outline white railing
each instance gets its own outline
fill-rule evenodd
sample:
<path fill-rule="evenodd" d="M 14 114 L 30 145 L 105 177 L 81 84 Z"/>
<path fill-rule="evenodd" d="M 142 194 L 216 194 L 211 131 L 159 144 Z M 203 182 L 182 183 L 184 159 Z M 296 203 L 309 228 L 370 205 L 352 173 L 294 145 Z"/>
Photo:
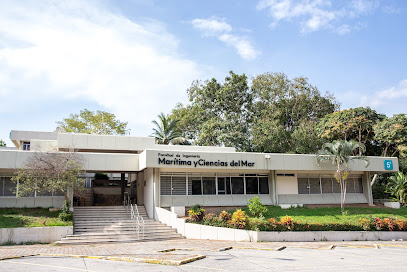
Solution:
<path fill-rule="evenodd" d="M 144 225 L 144 220 L 142 216 L 140 216 L 137 205 L 135 204 L 130 204 L 131 210 L 131 219 L 136 221 L 135 230 L 139 240 L 140 238 L 140 234 L 142 234 L 141 239 L 144 239 L 145 230 Z"/>

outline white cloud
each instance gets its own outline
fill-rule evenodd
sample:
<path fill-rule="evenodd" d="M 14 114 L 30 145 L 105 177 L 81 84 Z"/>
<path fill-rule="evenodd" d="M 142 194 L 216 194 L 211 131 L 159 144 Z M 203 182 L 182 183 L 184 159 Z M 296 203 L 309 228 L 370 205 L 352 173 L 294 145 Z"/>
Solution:
<path fill-rule="evenodd" d="M 246 39 L 243 37 L 228 34 L 224 34 L 220 36 L 219 35 L 219 40 L 235 48 L 240 56 L 245 59 L 249 60 L 254 59 L 258 56 L 259 52 L 255 50 L 251 43 Z"/>
<path fill-rule="evenodd" d="M 246 37 L 242 35 L 235 34 L 231 34 L 232 30 L 232 26 L 226 22 L 225 18 L 212 17 L 208 19 L 195 19 L 191 21 L 193 28 L 200 30 L 204 36 L 212 36 L 216 37 L 221 41 L 230 46 L 236 49 L 237 53 L 244 59 L 249 60 L 255 59 L 260 53 L 254 46 L 250 40 Z M 247 28 L 244 32 L 248 32 Z"/>
<path fill-rule="evenodd" d="M 166 112 L 184 97 L 186 88 L 190 86 L 192 80 L 200 77 L 200 70 L 194 62 L 178 55 L 178 40 L 168 32 L 160 22 L 154 21 L 135 22 L 118 14 L 113 13 L 106 8 L 88 1 L 26 1 L 22 2 L 8 1 L 0 1 L 0 112 L 12 113 L 20 108 L 28 111 L 43 103 L 55 101 L 64 101 L 85 100 L 99 105 L 114 113 L 122 120 L 130 120 L 130 126 L 141 127 L 150 127 L 150 123 L 160 111 Z M 23 97 L 29 97 L 32 102 L 22 106 L 17 103 Z M 139 134 L 132 129 L 133 134 Z"/>
<path fill-rule="evenodd" d="M 299 23 L 302 33 L 306 33 L 323 30 L 329 30 L 342 35 L 348 33 L 353 28 L 349 26 L 349 24 L 341 22 L 347 19 L 354 19 L 372 12 L 379 6 L 378 2 L 374 0 L 358 0 L 339 2 L 343 6 L 334 6 L 333 3 L 338 5 L 338 1 L 322 0 L 299 0 L 295 1 L 289 0 L 260 0 L 257 5 L 257 10 L 268 10 L 269 14 L 273 19 L 273 22 L 270 24 L 273 28 L 277 26 L 279 22 L 283 21 Z"/>
<path fill-rule="evenodd" d="M 227 23 L 226 22 L 224 18 L 220 18 L 212 17 L 213 18 L 205 19 L 195 19 L 191 21 L 191 23 L 195 29 L 197 29 L 203 32 L 204 34 L 209 36 L 218 34 L 219 33 L 228 32 L 232 31 L 232 27 Z"/>
<path fill-rule="evenodd" d="M 370 106 L 373 108 L 386 109 L 385 112 L 400 113 L 405 111 L 405 106 L 407 102 L 407 79 L 403 79 L 405 80 L 400 81 L 397 86 L 393 86 L 387 89 L 373 93 L 374 94 L 366 95 L 362 96 L 360 100 L 360 104 L 364 106 Z"/>

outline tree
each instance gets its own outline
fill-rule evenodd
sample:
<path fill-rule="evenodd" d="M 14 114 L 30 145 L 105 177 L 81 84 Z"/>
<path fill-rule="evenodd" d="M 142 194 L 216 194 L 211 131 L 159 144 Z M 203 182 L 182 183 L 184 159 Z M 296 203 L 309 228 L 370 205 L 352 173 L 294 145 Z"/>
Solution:
<path fill-rule="evenodd" d="M 331 143 L 325 143 L 322 149 L 317 152 L 317 156 L 316 159 L 317 163 L 321 168 L 322 162 L 327 161 L 331 162 L 332 164 L 336 166 L 335 178 L 340 185 L 341 193 L 341 211 L 344 212 L 344 206 L 346 199 L 346 187 L 347 179 L 351 170 L 349 169 L 348 165 L 350 161 L 355 160 L 364 160 L 366 163 L 366 168 L 369 164 L 369 160 L 364 156 L 360 155 L 356 156 L 352 156 L 355 150 L 360 149 L 364 152 L 365 150 L 365 146 L 358 142 L 352 140 L 350 141 L 345 141 L 341 140 L 339 141 L 335 141 Z"/>
<path fill-rule="evenodd" d="M 378 141 L 383 144 L 382 156 L 387 156 L 389 152 L 391 152 L 391 156 L 395 156 L 398 152 L 402 157 L 406 157 L 407 149 L 407 118 L 405 114 L 397 114 L 390 118 L 385 118 L 376 124 L 373 128 L 375 136 L 374 139 Z"/>
<path fill-rule="evenodd" d="M 68 195 L 68 188 L 78 192 L 84 188 L 84 179 L 79 176 L 84 173 L 83 166 L 83 160 L 77 153 L 59 152 L 35 152 L 16 173 L 16 176 L 12 179 L 18 183 L 17 188 L 17 196 L 21 196 L 28 195 L 36 191 L 39 193 L 60 191 L 64 195 L 68 208 L 70 203 Z"/>
<path fill-rule="evenodd" d="M 6 147 L 6 143 L 2 140 L 0 140 L 0 147 Z"/>
<path fill-rule="evenodd" d="M 360 107 L 358 108 L 353 108 L 339 111 L 326 115 L 321 119 L 316 127 L 321 136 L 329 141 L 338 140 L 354 140 L 365 145 L 370 145 L 373 140 L 374 134 L 373 129 L 374 125 L 385 117 L 384 115 L 380 114 L 368 107 L 366 108 Z M 360 147 L 359 151 L 359 155 L 361 155 L 362 150 Z"/>
<path fill-rule="evenodd" d="M 79 114 L 70 114 L 69 118 L 65 118 L 61 121 L 55 122 L 67 132 L 83 133 L 92 134 L 125 135 L 126 129 L 128 122 L 120 122 L 120 120 L 116 120 L 116 116 L 114 114 L 99 110 L 94 112 L 86 109 L 81 110 Z"/>
<path fill-rule="evenodd" d="M 314 153 L 320 148 L 323 143 L 320 138 L 315 132 L 314 127 L 322 117 L 333 112 L 339 108 L 339 106 L 334 97 L 327 93 L 324 97 L 317 88 L 309 83 L 307 78 L 301 77 L 290 79 L 283 73 L 265 73 L 254 78 L 251 87 L 253 94 L 254 103 L 253 108 L 254 120 L 252 128 L 252 133 L 255 151 L 264 152 L 293 153 Z M 309 144 L 302 145 L 304 141 Z"/>
<path fill-rule="evenodd" d="M 241 151 L 248 151 L 252 150 L 252 146 L 250 134 L 250 128 L 252 121 L 252 96 L 247 81 L 246 74 L 238 75 L 230 71 L 224 82 L 219 83 L 216 79 L 204 81 L 194 81 L 191 86 L 187 91 L 190 103 L 185 106 L 179 104 L 172 112 L 172 117 L 180 120 L 180 129 L 182 133 L 190 143 L 197 145 L 232 146 Z"/>
<path fill-rule="evenodd" d="M 406 204 L 407 200 L 407 175 L 405 175 L 401 172 L 399 172 L 395 174 L 396 175 L 390 177 L 387 186 L 386 192 L 389 193 L 394 196 L 396 200 L 402 204 Z"/>
<path fill-rule="evenodd" d="M 185 142 L 185 138 L 183 137 L 182 137 L 181 133 L 178 128 L 177 125 L 179 121 L 178 120 L 165 115 L 164 113 L 160 113 L 158 116 L 158 122 L 154 120 L 152 122 L 156 127 L 157 128 L 153 128 L 153 133 L 151 136 L 156 138 L 156 142 L 159 144 L 179 144 Z"/>

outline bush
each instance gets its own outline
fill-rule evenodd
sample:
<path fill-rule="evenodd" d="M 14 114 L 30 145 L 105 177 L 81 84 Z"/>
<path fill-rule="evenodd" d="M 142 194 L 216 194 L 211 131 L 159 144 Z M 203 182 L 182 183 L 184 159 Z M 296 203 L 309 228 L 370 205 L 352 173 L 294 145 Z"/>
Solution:
<path fill-rule="evenodd" d="M 384 223 L 383 222 L 380 218 L 375 218 L 373 222 L 373 224 L 375 228 L 375 229 L 379 231 L 384 229 L 385 227 Z"/>
<path fill-rule="evenodd" d="M 285 217 L 282 217 L 280 221 L 281 225 L 285 227 L 289 230 L 291 230 L 294 225 L 294 222 L 292 217 L 288 216 L 283 216 Z"/>
<path fill-rule="evenodd" d="M 240 209 L 238 209 L 233 213 L 231 221 L 232 226 L 233 226 L 240 229 L 244 229 L 247 223 L 248 217 L 245 212 Z"/>
<path fill-rule="evenodd" d="M 73 219 L 73 213 L 69 212 L 69 213 L 62 212 L 59 214 L 59 218 L 63 221 L 72 221 Z"/>
<path fill-rule="evenodd" d="M 261 203 L 261 199 L 257 196 L 250 199 L 249 198 L 248 204 L 248 208 L 251 214 L 255 217 L 262 217 L 263 214 L 267 212 L 267 208 Z"/>
<path fill-rule="evenodd" d="M 407 224 L 405 220 L 399 219 L 395 219 L 393 223 L 394 223 L 395 229 L 401 231 L 407 231 Z"/>
<path fill-rule="evenodd" d="M 394 230 L 394 227 L 392 219 L 388 218 L 384 218 L 383 220 L 384 224 L 387 229 L 387 230 L 392 231 Z"/>
<path fill-rule="evenodd" d="M 225 211 L 222 211 L 219 215 L 219 219 L 224 222 L 226 222 L 230 220 L 231 218 L 231 214 Z"/>
<path fill-rule="evenodd" d="M 367 231 L 372 229 L 372 224 L 371 220 L 364 218 L 360 218 L 362 219 L 358 219 L 358 226 L 360 226 L 363 230 Z"/>
<path fill-rule="evenodd" d="M 65 201 L 61 209 L 61 211 L 59 215 L 57 216 L 63 221 L 72 221 L 73 219 L 73 214 L 69 209 L 68 205 L 67 205 L 66 201 Z"/>
<path fill-rule="evenodd" d="M 197 222 L 202 221 L 205 215 L 205 211 L 200 204 L 196 204 L 192 206 L 188 212 L 190 219 L 193 222 Z"/>

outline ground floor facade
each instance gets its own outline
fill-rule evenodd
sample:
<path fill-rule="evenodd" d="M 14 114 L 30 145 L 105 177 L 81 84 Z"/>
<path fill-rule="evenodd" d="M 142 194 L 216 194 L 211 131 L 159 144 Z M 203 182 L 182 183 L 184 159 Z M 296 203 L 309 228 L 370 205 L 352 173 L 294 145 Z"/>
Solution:
<path fill-rule="evenodd" d="M 44 154 L 55 152 L 70 152 L 83 158 L 87 190 L 79 194 L 70 193 L 71 202 L 77 205 L 121 205 L 124 195 L 130 197 L 133 203 L 145 206 L 149 217 L 154 217 L 154 208 L 189 207 L 195 204 L 213 207 L 246 206 L 249 199 L 259 196 L 264 205 L 340 204 L 340 187 L 334 176 L 335 166 L 329 163 L 320 166 L 316 165 L 316 156 L 307 154 L 285 154 L 236 152 L 234 148 L 160 145 L 156 144 L 153 137 L 142 137 L 76 134 L 72 133 L 52 133 L 12 131 L 11 138 L 17 147 L 13 150 L 7 149 L 0 150 L 0 207 L 60 207 L 65 199 L 59 192 L 37 193 L 24 197 L 15 197 L 19 186 L 11 178 L 17 170 L 21 168 L 28 159 L 39 153 Z M 398 172 L 398 159 L 390 157 L 368 157 L 370 163 L 367 167 L 364 162 L 354 160 L 349 165 L 350 173 L 346 187 L 347 193 L 346 202 L 372 204 L 371 178 L 374 174 Z M 102 180 L 101 173 L 108 173 Z"/>

